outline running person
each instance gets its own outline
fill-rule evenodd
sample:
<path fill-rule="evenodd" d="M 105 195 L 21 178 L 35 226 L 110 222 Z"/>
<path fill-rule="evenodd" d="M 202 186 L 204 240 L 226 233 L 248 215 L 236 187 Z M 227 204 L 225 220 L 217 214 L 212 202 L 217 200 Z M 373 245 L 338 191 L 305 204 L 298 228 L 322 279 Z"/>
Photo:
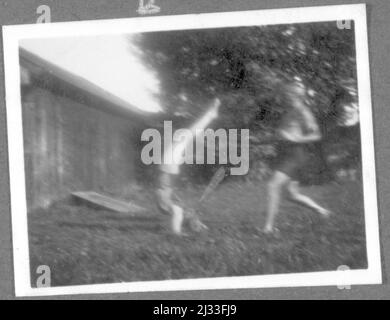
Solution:
<path fill-rule="evenodd" d="M 303 84 L 296 82 L 286 85 L 286 95 L 290 103 L 290 108 L 281 121 L 281 125 L 278 130 L 278 134 L 280 138 L 278 154 L 274 168 L 274 172 L 268 184 L 268 202 L 266 223 L 264 229 L 264 233 L 272 233 L 275 231 L 274 226 L 275 219 L 279 211 L 282 193 L 284 188 L 286 188 L 290 199 L 306 206 L 317 212 L 323 216 L 328 216 L 330 211 L 322 207 L 313 200 L 300 192 L 299 185 L 300 174 L 305 168 L 310 156 L 308 148 L 311 143 L 321 140 L 322 136 L 317 122 L 314 115 L 305 103 L 305 96 L 306 92 Z"/>
<path fill-rule="evenodd" d="M 192 231 L 200 231 L 208 228 L 202 223 L 194 210 L 184 210 L 181 205 L 181 201 L 175 192 L 175 182 L 180 172 L 180 164 L 186 148 L 188 144 L 193 142 L 192 137 L 199 135 L 208 125 L 212 121 L 218 116 L 218 110 L 220 106 L 220 100 L 216 98 L 208 112 L 191 127 L 190 130 L 192 134 L 191 136 L 186 136 L 180 143 L 174 144 L 167 150 L 164 150 L 164 163 L 159 167 L 160 171 L 158 186 L 156 193 L 158 206 L 162 212 L 170 214 L 171 218 L 171 229 L 174 234 L 179 235 L 184 235 L 182 231 L 184 221 L 188 220 Z"/>

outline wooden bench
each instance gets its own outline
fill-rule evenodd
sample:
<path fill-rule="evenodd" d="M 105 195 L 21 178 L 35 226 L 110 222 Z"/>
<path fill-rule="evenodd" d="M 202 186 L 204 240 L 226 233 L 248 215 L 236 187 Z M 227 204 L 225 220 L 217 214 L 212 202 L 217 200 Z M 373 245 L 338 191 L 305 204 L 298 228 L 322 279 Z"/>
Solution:
<path fill-rule="evenodd" d="M 109 196 L 103 195 L 93 191 L 84 191 L 80 192 L 72 192 L 72 196 L 87 203 L 100 207 L 113 211 L 123 213 L 135 213 L 145 211 L 145 208 L 142 207 L 130 202 L 126 202 L 122 200 L 115 199 Z"/>

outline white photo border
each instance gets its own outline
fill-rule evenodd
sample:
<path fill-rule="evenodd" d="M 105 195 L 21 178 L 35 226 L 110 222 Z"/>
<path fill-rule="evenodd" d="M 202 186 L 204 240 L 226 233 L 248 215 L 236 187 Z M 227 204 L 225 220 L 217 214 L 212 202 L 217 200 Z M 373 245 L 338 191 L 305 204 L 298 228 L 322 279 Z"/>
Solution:
<path fill-rule="evenodd" d="M 370 81 L 367 32 L 366 9 L 365 3 L 354 5 L 342 5 L 247 11 L 166 16 L 104 20 L 8 26 L 3 27 L 5 78 L 10 182 L 15 291 L 16 296 L 41 296 L 82 294 L 197 290 L 318 286 L 334 286 L 381 284 L 382 279 L 375 163 Z M 102 35 L 195 29 L 303 23 L 316 22 L 337 21 L 354 20 L 355 28 L 357 71 L 360 113 L 365 226 L 368 268 L 360 270 L 333 271 L 252 276 L 153 281 L 40 288 L 31 288 L 25 176 L 21 97 L 20 88 L 19 42 L 23 39 Z"/>

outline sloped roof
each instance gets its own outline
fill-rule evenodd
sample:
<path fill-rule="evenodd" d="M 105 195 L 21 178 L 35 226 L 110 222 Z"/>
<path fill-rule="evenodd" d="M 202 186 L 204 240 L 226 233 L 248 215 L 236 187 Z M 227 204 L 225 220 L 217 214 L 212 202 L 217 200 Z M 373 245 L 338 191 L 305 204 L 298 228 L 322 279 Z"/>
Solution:
<path fill-rule="evenodd" d="M 64 95 L 74 100 L 85 103 L 91 106 L 102 110 L 106 112 L 128 117 L 138 121 L 143 120 L 151 114 L 133 106 L 129 103 L 87 80 L 45 60 L 33 53 L 19 47 L 20 61 L 21 66 L 27 69 L 34 83 L 52 91 L 59 91 Z"/>

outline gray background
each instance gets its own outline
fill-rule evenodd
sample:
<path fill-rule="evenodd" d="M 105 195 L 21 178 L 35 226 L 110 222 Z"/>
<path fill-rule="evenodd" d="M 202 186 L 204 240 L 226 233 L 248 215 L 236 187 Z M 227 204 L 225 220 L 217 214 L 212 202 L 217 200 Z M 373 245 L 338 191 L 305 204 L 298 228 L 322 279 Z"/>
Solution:
<path fill-rule="evenodd" d="M 340 290 L 335 287 L 264 289 L 248 290 L 229 290 L 136 294 L 121 294 L 80 296 L 76 298 L 136 299 L 310 299 L 381 299 L 390 298 L 390 286 L 387 280 L 390 270 L 387 266 L 390 262 L 390 220 L 388 214 L 390 207 L 389 191 L 390 187 L 390 167 L 388 163 L 390 158 L 390 113 L 388 103 L 390 99 L 389 81 L 390 67 L 390 0 L 366 0 L 368 7 L 368 20 L 370 59 L 377 171 L 378 194 L 381 228 L 380 226 L 384 284 L 375 286 L 356 286 L 348 290 Z M 5 25 L 35 23 L 38 16 L 35 11 L 39 5 L 50 5 L 53 22 L 133 17 L 137 16 L 138 0 L 7 0 L 0 0 L 0 25 Z M 0 63 L 0 192 L 0 299 L 14 299 L 12 256 L 9 181 L 6 124 L 6 114 L 4 88 L 2 40 L 1 38 Z M 342 0 L 287 0 L 155 0 L 162 10 L 160 15 L 165 15 L 261 9 L 357 3 L 356 1 Z M 75 298 L 67 295 L 66 299 Z"/>

